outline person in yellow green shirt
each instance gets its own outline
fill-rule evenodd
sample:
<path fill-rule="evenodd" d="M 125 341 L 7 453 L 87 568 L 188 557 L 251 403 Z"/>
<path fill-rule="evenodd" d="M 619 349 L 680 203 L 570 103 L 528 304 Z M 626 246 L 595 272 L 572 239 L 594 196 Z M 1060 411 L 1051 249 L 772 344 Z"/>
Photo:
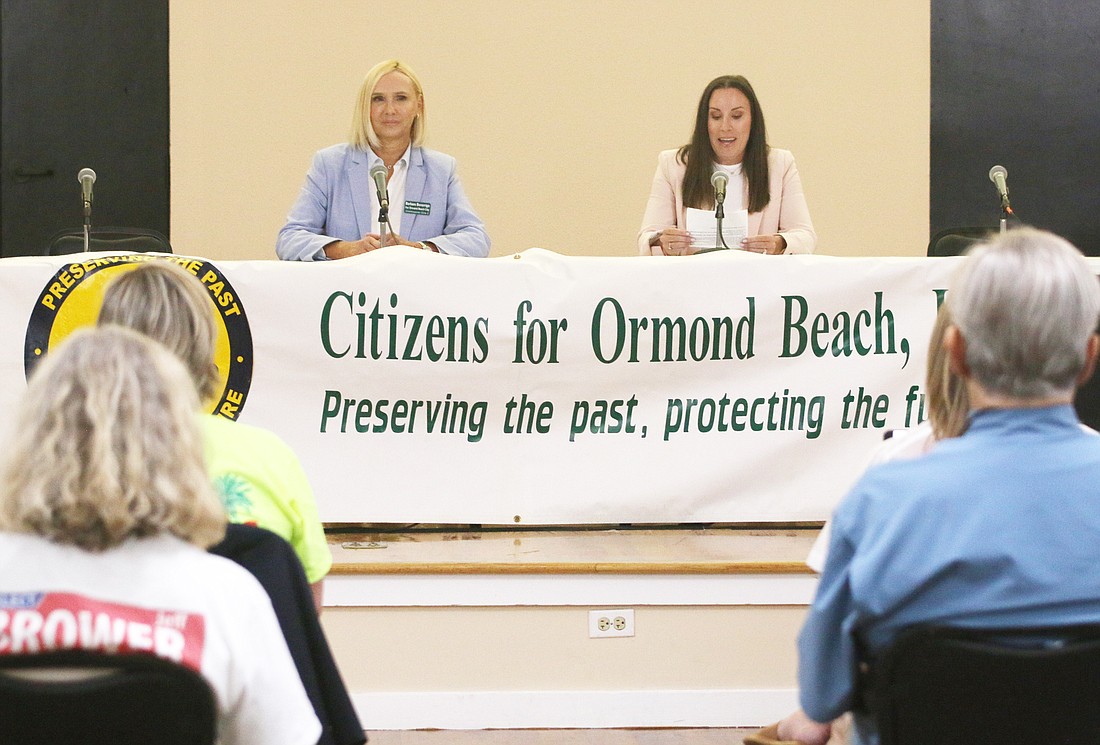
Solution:
<path fill-rule="evenodd" d="M 312 491 L 295 453 L 278 436 L 265 430 L 212 415 L 201 415 L 207 468 L 231 522 L 255 525 L 278 534 L 294 547 L 311 585 L 317 611 L 321 610 L 323 595 L 322 584 L 332 562 Z M 129 327 L 161 343 L 181 359 L 190 374 L 202 401 L 212 398 L 219 377 L 215 362 L 216 330 L 211 298 L 198 279 L 170 261 L 149 261 L 125 273 L 107 285 L 98 319 L 100 325 L 114 324 Z"/>

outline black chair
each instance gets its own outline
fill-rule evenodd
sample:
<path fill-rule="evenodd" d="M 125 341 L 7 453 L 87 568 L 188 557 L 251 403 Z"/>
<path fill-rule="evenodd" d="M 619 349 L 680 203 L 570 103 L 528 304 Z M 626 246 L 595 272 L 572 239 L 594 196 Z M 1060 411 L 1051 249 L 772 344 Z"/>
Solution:
<path fill-rule="evenodd" d="M 75 650 L 20 655 L 0 654 L 0 742 L 16 745 L 56 745 L 67 742 L 88 745 L 213 745 L 216 735 L 216 705 L 213 691 L 199 673 L 176 663 L 147 654 L 108 654 Z"/>
<path fill-rule="evenodd" d="M 322 733 L 317 745 L 362 745 L 367 739 L 337 666 L 319 620 L 308 580 L 301 563 L 290 544 L 275 533 L 255 526 L 230 524 L 222 542 L 210 548 L 211 553 L 230 559 L 248 570 L 259 582 L 267 592 L 292 657 L 307 694 L 322 725 Z"/>
<path fill-rule="evenodd" d="M 932 257 L 957 256 L 963 254 L 969 247 L 994 235 L 997 229 L 985 227 L 954 227 L 939 231 L 930 240 L 927 250 L 927 256 Z"/>
<path fill-rule="evenodd" d="M 868 715 L 876 725 L 882 745 L 961 743 L 968 745 L 1006 745 L 1044 742 L 1071 745 L 1100 742 L 1100 625 L 1049 628 L 977 630 L 930 626 L 918 627 L 903 634 L 864 669 L 857 719 Z"/>
<path fill-rule="evenodd" d="M 167 238 L 157 230 L 120 227 L 101 227 L 89 229 L 89 251 L 117 251 L 174 253 Z M 64 255 L 82 252 L 84 248 L 84 228 L 63 230 L 56 233 L 49 239 L 46 254 L 51 255 Z"/>

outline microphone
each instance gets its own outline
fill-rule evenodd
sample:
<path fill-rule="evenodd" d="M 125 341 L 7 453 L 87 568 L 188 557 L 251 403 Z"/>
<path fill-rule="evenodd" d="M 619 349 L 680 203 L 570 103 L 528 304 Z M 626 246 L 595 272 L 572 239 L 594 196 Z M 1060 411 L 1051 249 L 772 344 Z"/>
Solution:
<path fill-rule="evenodd" d="M 710 180 L 715 192 L 715 199 L 716 205 L 723 204 L 726 193 L 726 189 L 729 179 L 728 173 L 720 169 L 713 172 Z"/>
<path fill-rule="evenodd" d="M 729 179 L 728 173 L 720 169 L 713 171 L 710 180 L 715 192 L 715 207 L 716 227 L 717 231 L 715 248 L 723 247 L 727 248 L 722 231 L 722 223 L 724 216 L 724 201 L 726 194 L 726 189 Z"/>
<path fill-rule="evenodd" d="M 91 204 L 93 200 L 93 185 L 96 180 L 96 172 L 90 168 L 82 168 L 78 174 L 78 180 L 82 188 L 82 195 L 84 204 L 85 216 L 89 215 Z"/>
<path fill-rule="evenodd" d="M 1007 177 L 1007 171 L 1002 165 L 994 165 L 989 172 L 989 179 L 994 183 L 999 194 L 1002 208 L 1008 213 L 1012 212 L 1010 204 L 1008 190 L 1006 181 Z"/>
<path fill-rule="evenodd" d="M 381 211 L 387 211 L 389 206 L 388 197 L 388 193 L 386 185 L 387 169 L 383 163 L 376 163 L 370 170 L 370 176 L 375 183 Z"/>

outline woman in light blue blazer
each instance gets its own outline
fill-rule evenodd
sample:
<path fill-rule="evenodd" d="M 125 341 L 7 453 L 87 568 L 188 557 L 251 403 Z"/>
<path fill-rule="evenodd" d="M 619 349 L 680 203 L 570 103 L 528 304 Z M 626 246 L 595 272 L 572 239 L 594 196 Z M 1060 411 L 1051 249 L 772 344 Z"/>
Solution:
<path fill-rule="evenodd" d="M 370 69 L 360 89 L 352 124 L 351 142 L 323 149 L 316 154 L 303 187 L 277 239 L 276 252 L 280 259 L 308 261 L 344 258 L 372 251 L 384 245 L 402 244 L 445 254 L 481 257 L 489 255 L 490 237 L 465 195 L 456 172 L 456 161 L 451 156 L 421 147 L 425 130 L 425 109 L 422 87 L 414 72 L 398 60 L 387 60 Z M 378 225 L 379 201 L 370 173 L 379 163 L 386 168 L 390 226 L 383 243 Z"/>

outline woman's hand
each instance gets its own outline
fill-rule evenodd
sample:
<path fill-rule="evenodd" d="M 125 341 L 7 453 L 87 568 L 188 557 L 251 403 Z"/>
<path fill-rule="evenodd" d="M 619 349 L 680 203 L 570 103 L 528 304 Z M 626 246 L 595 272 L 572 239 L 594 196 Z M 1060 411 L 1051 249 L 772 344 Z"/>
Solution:
<path fill-rule="evenodd" d="M 785 239 L 781 235 L 775 234 L 770 235 L 760 235 L 747 237 L 741 241 L 741 248 L 748 251 L 775 255 L 784 253 L 787 246 Z"/>
<path fill-rule="evenodd" d="M 376 250 L 381 247 L 380 238 L 378 234 L 371 233 L 364 236 L 359 241 L 335 241 L 324 246 L 324 252 L 329 259 L 342 259 Z"/>
<path fill-rule="evenodd" d="M 376 250 L 382 246 L 403 245 L 421 249 L 427 246 L 430 250 L 437 251 L 432 244 L 422 244 L 418 242 L 412 242 L 397 234 L 388 231 L 384 244 L 379 234 L 371 233 L 364 236 L 359 241 L 336 241 L 325 246 L 324 251 L 328 259 L 342 259 Z"/>
<path fill-rule="evenodd" d="M 419 242 L 411 242 L 400 235 L 392 232 L 387 234 L 385 245 L 404 245 L 419 249 L 423 248 Z"/>
<path fill-rule="evenodd" d="M 692 245 L 692 238 L 689 232 L 678 228 L 668 227 L 658 232 L 655 237 L 655 245 L 659 244 L 663 254 L 668 256 L 679 255 L 689 255 L 696 252 Z"/>

